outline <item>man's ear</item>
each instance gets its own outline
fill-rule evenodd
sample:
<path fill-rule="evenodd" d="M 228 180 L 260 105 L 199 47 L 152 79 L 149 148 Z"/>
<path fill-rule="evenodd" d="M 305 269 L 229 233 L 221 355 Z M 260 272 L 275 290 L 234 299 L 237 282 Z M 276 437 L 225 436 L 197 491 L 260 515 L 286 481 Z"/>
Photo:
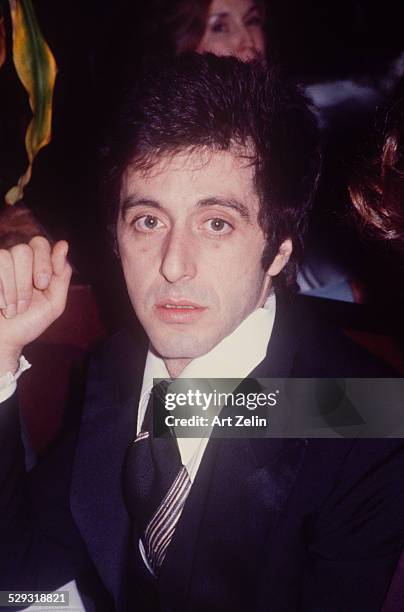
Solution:
<path fill-rule="evenodd" d="M 293 250 L 292 241 L 288 238 L 283 241 L 273 261 L 266 272 L 264 278 L 262 285 L 257 308 L 261 308 L 265 303 L 272 285 L 272 277 L 275 276 L 281 272 L 288 262 Z"/>
<path fill-rule="evenodd" d="M 280 273 L 287 263 L 293 250 L 292 242 L 290 239 L 286 239 L 280 246 L 277 254 L 265 274 L 261 289 L 260 296 L 259 296 L 257 308 L 259 308 L 263 306 L 267 298 L 272 285 L 272 277 Z"/>
<path fill-rule="evenodd" d="M 278 275 L 282 270 L 288 262 L 293 250 L 292 240 L 288 238 L 282 242 L 275 257 L 273 261 L 266 272 L 267 276 L 272 277 Z"/>

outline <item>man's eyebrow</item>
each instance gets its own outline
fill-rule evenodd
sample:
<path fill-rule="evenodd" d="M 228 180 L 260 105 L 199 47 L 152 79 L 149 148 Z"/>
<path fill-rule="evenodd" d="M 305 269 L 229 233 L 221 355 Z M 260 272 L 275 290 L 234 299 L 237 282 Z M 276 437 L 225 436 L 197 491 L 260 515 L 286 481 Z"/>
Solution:
<path fill-rule="evenodd" d="M 249 210 L 246 206 L 237 200 L 233 199 L 223 199 L 215 197 L 209 197 L 198 201 L 197 207 L 220 206 L 232 209 L 239 213 L 239 215 L 249 223 L 251 222 L 251 218 Z"/>
<path fill-rule="evenodd" d="M 236 199 L 222 199 L 213 196 L 199 200 L 196 206 L 202 208 L 212 206 L 216 206 L 233 209 L 244 219 L 249 223 L 251 222 L 251 216 L 248 208 Z M 135 195 L 130 195 L 124 199 L 121 205 L 121 215 L 123 218 L 130 209 L 140 206 L 146 206 L 161 210 L 163 208 L 159 202 L 151 199 L 139 197 Z"/>
<path fill-rule="evenodd" d="M 148 206 L 157 209 L 162 209 L 161 205 L 157 201 L 146 198 L 139 197 L 135 195 L 131 195 L 126 197 L 121 204 L 121 216 L 124 217 L 127 211 L 138 206 Z"/>

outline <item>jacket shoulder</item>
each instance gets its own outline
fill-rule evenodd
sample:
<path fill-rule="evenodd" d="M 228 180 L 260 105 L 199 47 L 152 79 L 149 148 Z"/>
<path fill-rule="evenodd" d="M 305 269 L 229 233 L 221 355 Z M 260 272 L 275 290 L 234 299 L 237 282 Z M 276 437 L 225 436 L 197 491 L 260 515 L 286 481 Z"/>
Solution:
<path fill-rule="evenodd" d="M 333 320 L 332 311 L 328 314 L 325 308 L 322 312 L 316 308 L 312 301 L 297 297 L 289 305 L 289 324 L 296 336 L 292 375 L 296 376 L 317 377 L 348 377 L 379 378 L 396 377 L 397 373 L 393 368 L 358 344 L 352 341 L 345 333 L 343 321 L 337 322 Z"/>

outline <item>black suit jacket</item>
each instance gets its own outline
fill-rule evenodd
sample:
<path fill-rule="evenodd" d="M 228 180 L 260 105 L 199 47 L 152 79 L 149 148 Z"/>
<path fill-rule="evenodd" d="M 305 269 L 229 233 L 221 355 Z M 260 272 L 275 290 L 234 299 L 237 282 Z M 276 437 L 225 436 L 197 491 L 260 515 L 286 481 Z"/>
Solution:
<path fill-rule="evenodd" d="M 52 589 L 76 577 L 87 609 L 125 610 L 128 591 L 138 611 L 155 610 L 193 612 L 249 610 L 259 612 L 371 612 L 380 610 L 404 542 L 404 445 L 402 440 L 298 439 L 266 439 L 210 440 L 165 559 L 158 583 L 154 583 L 138 557 L 134 573 L 127 577 L 127 559 L 130 524 L 122 496 L 121 474 L 125 453 L 134 434 L 146 349 L 137 347 L 129 333 L 121 333 L 109 341 L 93 361 L 80 428 L 54 449 L 24 481 L 22 453 L 17 441 L 18 429 L 14 400 L 9 400 L 0 412 L 1 475 L 1 547 L 0 589 Z M 358 348 L 310 318 L 310 313 L 296 306 L 279 303 L 266 359 L 251 373 L 251 377 L 316 377 L 381 376 L 389 374 Z"/>

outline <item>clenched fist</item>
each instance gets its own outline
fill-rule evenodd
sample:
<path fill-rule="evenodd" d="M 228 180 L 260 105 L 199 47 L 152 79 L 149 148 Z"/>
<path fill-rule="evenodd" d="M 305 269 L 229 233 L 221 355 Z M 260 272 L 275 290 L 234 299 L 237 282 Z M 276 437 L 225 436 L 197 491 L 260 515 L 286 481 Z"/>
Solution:
<path fill-rule="evenodd" d="M 67 259 L 68 244 L 64 241 L 60 241 L 52 248 L 49 242 L 42 236 L 36 236 L 27 244 L 20 244 L 12 247 L 8 250 L 0 250 L 0 376 L 8 371 L 13 371 L 17 369 L 19 357 L 25 345 L 33 341 L 51 325 L 62 313 L 65 307 L 68 288 L 72 271 Z"/>

